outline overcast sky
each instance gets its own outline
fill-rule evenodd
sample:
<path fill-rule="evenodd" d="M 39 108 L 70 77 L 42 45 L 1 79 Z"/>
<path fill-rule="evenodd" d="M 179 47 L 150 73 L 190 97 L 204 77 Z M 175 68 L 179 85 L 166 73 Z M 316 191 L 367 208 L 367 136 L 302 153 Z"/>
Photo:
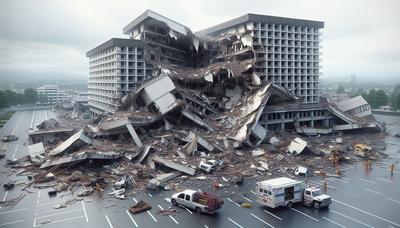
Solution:
<path fill-rule="evenodd" d="M 348 78 L 353 72 L 359 78 L 367 78 L 379 80 L 386 78 L 400 78 L 400 0 L 333 0 L 329 1 L 317 0 L 253 0 L 249 1 L 217 0 L 196 1 L 182 0 L 155 1 L 151 0 L 138 1 L 130 0 L 95 0 L 0 0 L 0 79 L 18 76 L 28 76 L 34 78 L 39 76 L 58 77 L 88 78 L 88 60 L 85 56 L 85 52 L 113 37 L 128 37 L 122 34 L 122 28 L 147 9 L 155 11 L 187 26 L 194 32 L 248 13 L 254 13 L 278 16 L 324 21 L 322 57 L 323 79 Z"/>

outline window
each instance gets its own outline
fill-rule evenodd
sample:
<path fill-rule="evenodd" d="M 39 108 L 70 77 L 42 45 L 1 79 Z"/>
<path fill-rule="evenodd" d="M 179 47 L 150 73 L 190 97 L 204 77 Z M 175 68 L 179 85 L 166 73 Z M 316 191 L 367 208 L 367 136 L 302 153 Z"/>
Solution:
<path fill-rule="evenodd" d="M 310 191 L 305 191 L 306 196 L 307 195 L 310 195 Z"/>
<path fill-rule="evenodd" d="M 190 195 L 186 195 L 185 199 L 186 201 L 190 201 Z"/>
<path fill-rule="evenodd" d="M 177 198 L 184 199 L 185 194 L 183 193 L 177 196 L 179 197 Z"/>

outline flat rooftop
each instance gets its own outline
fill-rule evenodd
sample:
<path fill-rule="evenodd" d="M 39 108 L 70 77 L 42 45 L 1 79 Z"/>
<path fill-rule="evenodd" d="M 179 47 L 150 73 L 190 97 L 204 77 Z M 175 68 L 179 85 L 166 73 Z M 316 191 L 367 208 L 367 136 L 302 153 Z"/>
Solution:
<path fill-rule="evenodd" d="M 249 13 L 244 15 L 222 23 L 200 31 L 196 32 L 197 35 L 210 35 L 217 32 L 221 30 L 228 29 L 247 22 L 263 22 L 271 24 L 277 24 L 288 25 L 299 26 L 312 27 L 320 29 L 320 28 L 324 28 L 324 22 L 318 21 L 291 18 L 274 16 L 255 14 Z"/>
<path fill-rule="evenodd" d="M 121 38 L 111 38 L 111 39 L 90 50 L 86 53 L 86 57 L 89 57 L 94 55 L 106 49 L 117 46 L 127 47 L 131 47 L 140 46 L 142 45 L 140 40 L 129 39 Z"/>

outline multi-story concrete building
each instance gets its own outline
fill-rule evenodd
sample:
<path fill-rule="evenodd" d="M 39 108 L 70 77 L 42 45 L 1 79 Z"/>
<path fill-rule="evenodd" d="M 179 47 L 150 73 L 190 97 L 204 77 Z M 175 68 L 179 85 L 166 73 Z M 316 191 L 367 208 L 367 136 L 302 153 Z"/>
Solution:
<path fill-rule="evenodd" d="M 38 94 L 41 101 L 39 102 L 53 104 L 59 103 L 70 102 L 71 100 L 71 96 L 67 95 L 62 89 L 61 91 L 57 85 L 44 85 L 36 89 L 38 93 Z"/>
<path fill-rule="evenodd" d="M 231 33 L 238 33 L 244 30 L 248 30 L 252 31 L 253 41 L 253 46 L 256 52 L 257 61 L 255 70 L 258 72 L 262 80 L 275 83 L 289 90 L 294 95 L 302 98 L 304 103 L 319 103 L 320 47 L 320 31 L 324 26 L 323 22 L 262 15 L 252 14 L 247 14 L 240 17 L 212 27 L 197 33 L 202 36 L 218 36 Z"/>
<path fill-rule="evenodd" d="M 150 75 L 151 67 L 145 63 L 144 58 L 142 44 L 139 40 L 129 39 L 112 38 L 108 41 L 87 52 L 87 57 L 89 57 L 89 79 L 88 84 L 89 104 L 92 115 L 97 115 L 104 112 L 114 113 L 118 108 L 121 97 L 131 90 L 135 89 L 146 79 L 146 75 Z"/>

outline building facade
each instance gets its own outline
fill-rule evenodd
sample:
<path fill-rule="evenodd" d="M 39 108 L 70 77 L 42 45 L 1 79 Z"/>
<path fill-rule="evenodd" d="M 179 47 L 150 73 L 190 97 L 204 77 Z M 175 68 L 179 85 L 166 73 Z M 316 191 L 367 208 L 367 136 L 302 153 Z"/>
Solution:
<path fill-rule="evenodd" d="M 250 30 L 253 37 L 252 45 L 256 53 L 257 61 L 255 70 L 259 73 L 261 79 L 267 81 L 275 83 L 287 89 L 294 95 L 303 99 L 303 103 L 318 103 L 320 93 L 319 89 L 320 63 L 320 56 L 321 30 L 324 26 L 324 22 L 288 18 L 253 14 L 247 14 L 243 16 L 212 27 L 196 33 L 203 36 L 219 36 L 224 34 L 235 33 L 245 30 Z"/>
<path fill-rule="evenodd" d="M 39 94 L 39 99 L 41 103 L 55 104 L 59 103 L 70 102 L 71 100 L 71 96 L 67 95 L 65 92 L 65 91 L 58 89 L 60 88 L 56 85 L 44 85 L 38 88 L 37 87 L 38 96 Z"/>
<path fill-rule="evenodd" d="M 129 91 L 135 89 L 146 79 L 146 75 L 150 75 L 151 66 L 145 64 L 142 45 L 140 41 L 132 39 L 127 39 L 113 38 L 108 41 L 87 52 L 87 56 L 89 59 L 89 67 L 88 94 L 90 110 L 91 114 L 95 116 L 102 113 L 114 113 L 119 107 L 119 100 Z"/>

